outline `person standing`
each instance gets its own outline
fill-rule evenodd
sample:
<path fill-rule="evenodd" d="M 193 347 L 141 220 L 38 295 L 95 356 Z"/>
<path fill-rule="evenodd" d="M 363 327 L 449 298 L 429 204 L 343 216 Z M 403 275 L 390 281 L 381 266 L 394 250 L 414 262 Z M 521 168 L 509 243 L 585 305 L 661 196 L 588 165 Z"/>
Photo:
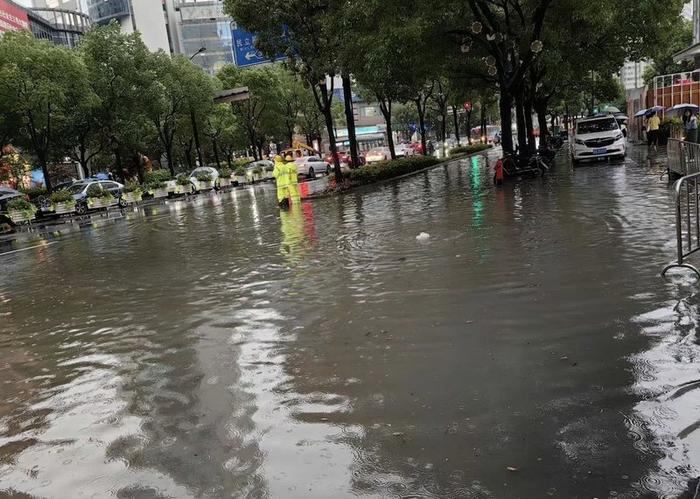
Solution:
<path fill-rule="evenodd" d="M 698 137 L 697 138 L 698 132 L 698 124 L 697 115 L 691 113 L 687 123 L 686 140 L 689 142 L 697 143 Z"/>
<path fill-rule="evenodd" d="M 658 137 L 660 125 L 660 119 L 655 111 L 653 111 L 647 121 L 647 130 L 648 146 L 650 149 L 653 147 L 655 151 L 658 150 Z"/>
<path fill-rule="evenodd" d="M 289 190 L 289 200 L 291 204 L 300 204 L 300 196 L 298 182 L 298 175 L 297 164 L 291 155 L 285 158 L 287 162 L 286 165 L 288 192 Z"/>
<path fill-rule="evenodd" d="M 274 163 L 273 176 L 276 180 L 277 196 L 278 204 L 281 209 L 285 209 L 289 207 L 289 184 L 288 180 L 287 167 L 280 155 L 276 155 L 274 159 Z"/>

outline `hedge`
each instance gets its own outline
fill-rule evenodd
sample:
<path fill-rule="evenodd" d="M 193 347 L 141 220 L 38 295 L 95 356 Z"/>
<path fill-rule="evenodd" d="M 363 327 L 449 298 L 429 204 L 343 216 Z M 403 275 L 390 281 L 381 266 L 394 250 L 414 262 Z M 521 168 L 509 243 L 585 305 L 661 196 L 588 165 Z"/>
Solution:
<path fill-rule="evenodd" d="M 453 148 L 449 150 L 449 155 L 451 156 L 459 154 L 471 154 L 482 151 L 493 147 L 489 144 L 484 144 L 478 143 L 480 144 L 474 144 L 466 146 L 461 146 Z"/>
<path fill-rule="evenodd" d="M 390 161 L 384 161 L 365 166 L 352 170 L 348 174 L 347 179 L 351 182 L 361 184 L 366 184 L 388 179 L 410 173 L 438 164 L 440 160 L 431 156 L 413 156 L 411 157 L 398 159 Z"/>

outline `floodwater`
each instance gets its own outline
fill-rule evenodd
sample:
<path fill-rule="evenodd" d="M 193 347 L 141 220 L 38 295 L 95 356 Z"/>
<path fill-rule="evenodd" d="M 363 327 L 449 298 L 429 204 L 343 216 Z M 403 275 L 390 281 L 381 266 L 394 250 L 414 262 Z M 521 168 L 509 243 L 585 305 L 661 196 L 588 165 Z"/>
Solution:
<path fill-rule="evenodd" d="M 0 495 L 48 497 L 337 498 L 347 497 L 454 498 L 586 498 L 677 497 L 700 472 L 700 349 L 696 335 L 700 294 L 690 275 L 663 280 L 658 273 L 674 256 L 672 199 L 659 165 L 647 162 L 644 151 L 634 151 L 626 164 L 601 164 L 572 169 L 564 158 L 549 177 L 495 189 L 482 159 L 465 160 L 402 180 L 303 205 L 287 213 L 278 213 L 270 186 L 175 201 L 129 213 L 122 219 L 19 241 L 0 248 Z"/>

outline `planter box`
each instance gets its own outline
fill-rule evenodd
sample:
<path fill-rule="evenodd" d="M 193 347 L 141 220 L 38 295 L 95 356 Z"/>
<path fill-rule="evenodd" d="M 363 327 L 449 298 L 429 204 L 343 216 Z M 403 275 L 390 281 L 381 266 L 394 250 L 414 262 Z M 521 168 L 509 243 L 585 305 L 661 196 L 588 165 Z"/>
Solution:
<path fill-rule="evenodd" d="M 115 205 L 119 202 L 114 198 L 89 198 L 87 202 L 88 208 L 92 209 L 96 209 L 107 208 Z"/>
<path fill-rule="evenodd" d="M 169 193 L 175 193 L 177 188 L 177 184 L 176 180 L 170 180 L 166 182 L 166 189 L 168 192 Z"/>
<path fill-rule="evenodd" d="M 230 187 L 231 185 L 231 179 L 229 178 L 220 178 L 219 181 L 219 187 L 222 188 Z"/>
<path fill-rule="evenodd" d="M 75 212 L 76 207 L 75 202 L 62 202 L 58 203 L 52 204 L 53 212 L 58 215 L 71 213 Z"/>
<path fill-rule="evenodd" d="M 156 199 L 163 198 L 168 196 L 168 190 L 166 186 L 165 188 L 155 189 L 152 192 L 153 198 Z"/>
<path fill-rule="evenodd" d="M 189 183 L 187 185 L 183 185 L 177 184 L 174 193 L 177 194 L 188 194 L 192 192 L 192 185 L 193 184 Z"/>
<path fill-rule="evenodd" d="M 273 173 L 273 171 L 265 171 L 263 175 L 264 175 L 264 179 L 272 179 L 274 178 Z"/>
<path fill-rule="evenodd" d="M 140 191 L 134 191 L 132 192 L 123 193 L 122 195 L 122 199 L 127 203 L 131 204 L 142 200 L 142 192 Z"/>
<path fill-rule="evenodd" d="M 35 215 L 35 211 L 29 210 L 24 210 L 20 211 L 16 210 L 9 210 L 8 213 L 9 217 L 13 223 L 17 224 L 19 223 L 28 222 L 34 219 Z"/>
<path fill-rule="evenodd" d="M 198 186 L 198 190 L 202 191 L 211 190 L 214 188 L 214 183 L 210 181 L 211 182 L 207 182 L 197 181 Z"/>
<path fill-rule="evenodd" d="M 243 184 L 246 182 L 246 178 L 245 175 L 234 175 L 233 178 L 233 182 L 238 184 L 239 185 Z"/>

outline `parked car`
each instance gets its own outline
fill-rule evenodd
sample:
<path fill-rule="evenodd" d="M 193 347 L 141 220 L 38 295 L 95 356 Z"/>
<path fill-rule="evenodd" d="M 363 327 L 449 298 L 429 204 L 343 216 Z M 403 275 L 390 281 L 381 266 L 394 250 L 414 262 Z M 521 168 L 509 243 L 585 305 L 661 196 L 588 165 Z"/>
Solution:
<path fill-rule="evenodd" d="M 403 144 L 399 144 L 395 146 L 395 153 L 396 157 L 407 157 L 415 155 L 416 151 L 414 149 L 410 144 L 405 143 Z"/>
<path fill-rule="evenodd" d="M 0 211 L 6 211 L 6 206 L 9 201 L 13 199 L 20 198 L 27 198 L 24 194 L 14 189 L 8 187 L 0 186 Z"/>
<path fill-rule="evenodd" d="M 576 126 L 574 137 L 574 143 L 572 147 L 572 162 L 575 164 L 581 160 L 614 157 L 624 158 L 626 154 L 626 141 L 618 122 L 613 115 L 608 116 L 587 118 L 579 120 Z"/>
<path fill-rule="evenodd" d="M 311 179 L 316 178 L 317 173 L 329 174 L 331 170 L 330 165 L 317 156 L 310 156 L 306 157 L 298 158 L 295 160 L 298 175 L 303 175 Z"/>
<path fill-rule="evenodd" d="M 119 200 L 120 206 L 123 206 L 121 198 L 121 195 L 124 185 L 115 181 L 95 180 L 82 180 L 74 183 L 67 188 L 76 202 L 76 213 L 80 215 L 87 213 L 88 207 L 87 191 L 90 186 L 94 184 L 98 184 L 105 190 L 109 191 L 112 196 Z"/>
<path fill-rule="evenodd" d="M 392 157 L 388 147 L 380 147 L 370 150 L 366 155 L 366 163 L 369 164 L 388 160 Z"/>
<path fill-rule="evenodd" d="M 349 151 L 339 151 L 338 154 L 339 162 L 343 168 L 346 166 L 353 167 L 351 155 Z M 324 157 L 324 161 L 330 165 L 333 170 L 334 167 L 333 154 L 329 153 Z M 365 159 L 362 153 L 358 152 L 359 167 L 365 164 Z"/>
<path fill-rule="evenodd" d="M 219 171 L 212 167 L 205 167 L 197 167 L 190 173 L 189 178 L 194 188 L 195 192 L 199 191 L 199 183 L 197 179 L 197 176 L 202 173 L 207 173 L 211 176 L 213 185 L 217 185 L 216 181 L 219 177 Z"/>
<path fill-rule="evenodd" d="M 258 160 L 246 165 L 246 182 L 252 183 L 256 181 L 264 180 L 266 176 L 265 174 L 266 170 L 270 168 L 274 168 L 274 162 L 270 160 Z M 255 180 L 253 172 L 258 169 L 262 172 L 259 177 Z"/>

